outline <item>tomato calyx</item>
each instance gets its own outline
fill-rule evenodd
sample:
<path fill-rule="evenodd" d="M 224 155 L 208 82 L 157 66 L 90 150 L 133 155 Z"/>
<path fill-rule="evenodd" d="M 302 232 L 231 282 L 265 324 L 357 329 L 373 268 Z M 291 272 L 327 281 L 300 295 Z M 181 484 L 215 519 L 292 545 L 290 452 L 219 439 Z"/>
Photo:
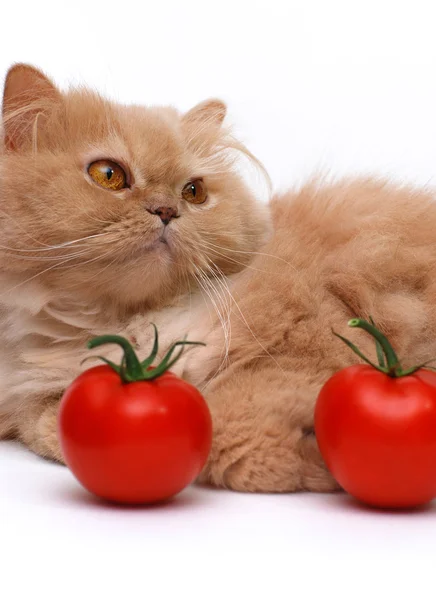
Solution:
<path fill-rule="evenodd" d="M 158 378 L 171 368 L 180 358 L 184 350 L 186 345 L 199 345 L 206 346 L 201 342 L 192 342 L 185 339 L 174 343 L 169 349 L 160 363 L 155 367 L 151 366 L 157 356 L 159 348 L 158 330 L 154 324 L 151 324 L 154 329 L 154 342 L 152 350 L 149 356 L 141 362 L 131 344 L 126 338 L 118 335 L 105 335 L 96 337 L 88 342 L 87 347 L 91 349 L 107 344 L 116 344 L 120 346 L 124 352 L 120 366 L 102 356 L 97 357 L 113 369 L 120 377 L 124 384 L 142 381 L 149 381 Z M 174 355 L 175 350 L 180 346 L 180 350 Z"/>
<path fill-rule="evenodd" d="M 333 334 L 340 339 L 356 354 L 369 365 L 392 378 L 398 378 L 410 375 L 425 367 L 431 370 L 436 370 L 428 365 L 436 360 L 432 359 L 424 363 L 412 367 L 404 370 L 397 355 L 389 341 L 377 328 L 371 317 L 370 322 L 363 319 L 354 318 L 348 322 L 348 326 L 355 328 L 359 328 L 370 334 L 375 339 L 378 365 L 367 358 L 351 341 L 332 330 Z"/>

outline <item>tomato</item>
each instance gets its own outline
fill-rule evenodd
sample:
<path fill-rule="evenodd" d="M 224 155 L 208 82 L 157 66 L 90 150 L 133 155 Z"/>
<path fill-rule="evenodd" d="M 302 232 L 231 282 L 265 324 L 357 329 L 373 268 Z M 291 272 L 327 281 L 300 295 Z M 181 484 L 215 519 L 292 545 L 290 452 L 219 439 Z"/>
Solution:
<path fill-rule="evenodd" d="M 343 369 L 330 378 L 320 392 L 315 409 L 315 431 L 320 451 L 332 475 L 343 488 L 358 499 L 373 506 L 389 508 L 407 508 L 424 504 L 436 497 L 436 373 L 419 367 L 403 371 L 396 355 L 388 351 L 389 357 L 378 366 L 361 364 Z M 373 327 L 360 320 L 354 320 L 349 324 L 365 329 L 374 335 Z M 378 341 L 384 344 L 387 340 L 380 334 Z"/>
<path fill-rule="evenodd" d="M 131 346 L 127 353 L 128 358 L 119 368 L 111 363 L 91 368 L 81 374 L 66 391 L 61 402 L 59 414 L 59 437 L 65 462 L 82 485 L 96 495 L 111 501 L 123 503 L 152 503 L 170 498 L 196 479 L 206 462 L 212 443 L 212 422 L 207 404 L 198 390 L 166 369 L 170 363 L 152 369 L 145 360 L 139 371 L 138 363 L 131 359 L 135 356 Z M 130 346 L 126 340 L 117 336 L 102 336 L 91 343 L 92 347 L 108 342 L 108 338 L 126 348 Z M 132 363 L 137 371 L 132 373 Z"/>

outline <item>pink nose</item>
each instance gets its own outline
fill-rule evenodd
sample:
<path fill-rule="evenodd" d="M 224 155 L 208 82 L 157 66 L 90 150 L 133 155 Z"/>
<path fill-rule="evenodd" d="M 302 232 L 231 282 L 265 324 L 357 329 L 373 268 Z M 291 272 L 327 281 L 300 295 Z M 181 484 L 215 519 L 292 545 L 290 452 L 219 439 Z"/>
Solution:
<path fill-rule="evenodd" d="M 174 218 L 178 217 L 176 209 L 171 207 L 159 207 L 155 209 L 147 209 L 148 212 L 159 216 L 162 222 L 166 225 Z"/>

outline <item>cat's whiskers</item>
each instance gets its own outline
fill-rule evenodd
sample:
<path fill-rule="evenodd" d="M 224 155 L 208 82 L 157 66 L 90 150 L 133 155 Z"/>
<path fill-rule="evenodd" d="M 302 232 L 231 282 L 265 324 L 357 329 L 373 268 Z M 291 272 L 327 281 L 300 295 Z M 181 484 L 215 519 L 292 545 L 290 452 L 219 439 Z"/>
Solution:
<path fill-rule="evenodd" d="M 86 215 L 87 220 L 92 221 L 99 224 L 105 227 L 112 225 L 117 222 L 118 214 L 114 211 L 110 214 L 108 219 L 102 219 L 86 210 L 86 208 L 82 207 L 81 212 L 82 214 Z M 46 245 L 42 242 L 41 242 L 26 232 L 23 228 L 21 224 L 15 221 L 11 215 L 5 211 L 3 211 L 3 215 L 10 219 L 10 220 L 14 222 L 25 232 L 27 236 L 35 241 L 40 243 L 42 245 Z M 32 196 L 27 194 L 22 194 L 22 198 L 27 200 L 32 201 Z M 86 206 L 87 200 L 86 196 L 84 196 L 82 205 Z M 80 197 L 75 197 L 76 202 Z"/>
<path fill-rule="evenodd" d="M 226 326 L 224 329 L 224 347 L 223 356 L 220 364 L 212 377 L 212 380 L 224 369 L 229 365 L 229 356 L 231 341 L 232 330 L 231 319 L 231 315 L 232 311 L 231 306 L 232 302 L 228 284 L 225 275 L 220 271 L 220 276 L 213 270 L 211 270 L 212 275 L 223 292 L 222 296 L 227 298 L 226 315 Z"/>
<path fill-rule="evenodd" d="M 192 289 L 190 280 L 187 272 L 185 270 L 184 274 L 184 278 L 186 283 L 186 289 L 188 290 L 189 296 L 189 314 L 192 315 Z"/>
<path fill-rule="evenodd" d="M 211 307 L 213 307 L 222 328 L 224 337 L 224 343 L 223 358 L 220 367 L 220 369 L 227 363 L 231 337 L 231 322 L 230 318 L 231 310 L 231 305 L 230 300 L 227 294 L 228 290 L 228 285 L 221 281 L 221 277 L 225 279 L 225 275 L 218 269 L 220 276 L 216 273 L 217 268 L 205 254 L 200 255 L 196 254 L 196 259 L 200 264 L 195 264 L 186 249 L 181 246 L 179 250 L 186 262 L 190 262 L 193 268 L 192 274 L 196 282 L 200 292 L 206 300 L 206 305 L 211 321 L 213 321 L 213 317 L 211 313 Z M 199 240 L 195 240 L 195 245 L 197 251 L 199 244 Z M 190 303 L 193 301 L 190 295 Z M 191 294 L 190 285 L 189 288 Z"/>
<path fill-rule="evenodd" d="M 208 242 L 203 241 L 199 243 L 203 249 L 214 255 L 219 256 L 235 264 L 240 265 L 245 268 L 258 272 L 270 275 L 275 273 L 272 271 L 268 271 L 256 268 L 251 266 L 250 264 L 239 261 L 228 255 L 221 252 L 210 246 Z"/>
<path fill-rule="evenodd" d="M 287 377 L 288 377 L 286 372 L 278 362 L 276 359 L 268 350 L 258 338 L 249 324 L 239 305 L 227 284 L 227 292 L 231 299 L 239 314 L 239 316 L 232 311 L 235 316 L 241 320 L 247 328 L 253 338 L 266 354 L 277 366 L 283 373 Z M 222 282 L 225 277 L 223 273 L 216 264 L 211 261 L 211 264 L 217 271 L 222 277 Z M 213 377 L 208 383 L 209 386 L 210 381 L 212 381 Z M 215 377 L 219 372 L 218 370 Z"/>
<path fill-rule="evenodd" d="M 211 247 L 216 248 L 221 251 L 234 253 L 247 255 L 254 256 L 261 256 L 271 258 L 279 261 L 290 267 L 295 271 L 299 271 L 296 267 L 281 257 L 279 256 L 267 253 L 254 251 L 247 251 L 237 250 L 214 244 L 212 242 L 204 240 L 204 243 Z"/>
<path fill-rule="evenodd" d="M 93 263 L 101 260 L 113 253 L 112 247 L 111 249 L 110 247 L 108 251 L 104 253 L 89 259 L 85 261 L 81 261 L 73 265 L 66 267 L 66 269 L 71 269 L 80 267 L 80 268 L 84 266 L 85 265 Z M 116 256 L 114 260 L 111 264 L 113 264 L 118 257 Z"/>
<path fill-rule="evenodd" d="M 209 274 L 219 283 L 219 278 L 211 269 L 208 274 L 201 268 L 197 267 L 197 271 L 199 271 L 204 283 L 209 286 L 215 294 L 216 302 L 214 302 L 214 306 L 221 325 L 223 330 L 224 338 L 224 356 L 223 361 L 227 361 L 230 345 L 231 332 L 230 319 L 231 308 L 228 296 L 226 299 L 225 290 L 221 285 L 221 291 L 216 286 L 210 277 Z M 210 296 L 212 302 L 212 292 Z"/>
<path fill-rule="evenodd" d="M 35 242 L 41 246 L 43 246 L 48 249 L 52 249 L 52 246 L 36 238 L 30 234 L 26 231 L 21 223 L 15 219 L 8 213 L 4 209 L 0 208 L 0 214 L 4 216 L 17 226 L 27 237 Z M 29 249 L 28 251 L 37 251 L 34 249 Z"/>
<path fill-rule="evenodd" d="M 55 264 L 35 274 L 23 281 L 22 281 L 8 289 L 4 291 L 0 294 L 0 298 L 25 285 L 46 273 L 53 270 L 66 263 L 74 259 L 68 258 Z"/>
<path fill-rule="evenodd" d="M 21 282 L 4 291 L 0 294 L 0 298 L 25 285 L 39 277 L 51 271 L 56 270 L 60 268 L 64 268 L 65 270 L 76 267 L 82 267 L 83 265 L 91 263 L 104 258 L 112 252 L 112 248 L 109 251 L 103 254 L 84 262 L 79 262 L 75 264 L 64 267 L 64 265 L 70 262 L 76 258 L 76 256 L 64 258 L 60 261 L 53 265 L 47 268 L 42 270 Z M 63 286 L 66 288 L 69 286 Z"/>
<path fill-rule="evenodd" d="M 59 256 L 29 256 L 17 254 L 10 252 L 2 252 L 2 256 L 10 258 L 16 258 L 21 260 L 30 261 L 34 261 L 39 263 L 44 262 L 51 262 L 55 260 L 61 260 L 67 258 L 77 258 L 86 254 L 87 254 L 87 250 L 81 250 L 81 251 L 63 255 Z M 0 245 L 0 252 L 2 248 Z"/>
<path fill-rule="evenodd" d="M 231 304 L 228 284 L 227 284 L 225 275 L 214 265 L 213 266 L 221 274 L 221 278 L 211 270 L 210 272 L 220 284 L 224 292 L 228 294 L 229 304 L 228 303 L 227 321 L 223 328 L 225 341 L 222 359 L 219 365 L 213 374 L 208 378 L 208 382 L 203 386 L 202 391 L 206 390 L 210 383 L 214 381 L 221 371 L 227 367 L 229 362 L 229 354 L 231 338 Z M 209 296 L 211 292 L 207 292 Z M 207 279 L 209 281 L 208 276 Z"/>
<path fill-rule="evenodd" d="M 34 253 L 49 252 L 53 250 L 57 250 L 65 248 L 68 248 L 72 246 L 77 247 L 81 247 L 80 243 L 91 239 L 104 237 L 109 235 L 109 233 L 105 232 L 106 233 L 94 234 L 73 240 L 68 241 L 60 244 L 51 245 L 45 244 L 45 248 L 17 248 L 9 247 L 4 245 L 0 245 L 0 249 L 3 249 L 15 252 L 30 253 Z M 82 244 L 86 248 L 90 247 L 85 244 Z"/>
<path fill-rule="evenodd" d="M 209 275 L 202 268 L 197 265 L 193 265 L 195 270 L 194 275 L 201 288 L 209 299 L 215 311 L 219 321 L 223 329 L 225 340 L 228 340 L 228 324 L 223 310 L 224 302 L 215 286 L 211 282 Z M 210 315 L 210 309 L 208 303 L 205 304 L 207 305 Z M 216 299 L 214 296 L 215 293 Z"/>
<path fill-rule="evenodd" d="M 219 297 L 219 293 L 212 285 L 212 290 L 208 287 L 211 283 L 208 277 L 200 273 L 194 275 L 202 293 L 206 295 L 213 307 L 223 330 L 225 342 L 223 352 L 223 356 L 220 365 L 214 374 L 212 379 L 214 378 L 227 362 L 230 343 L 230 336 L 231 332 L 230 325 L 230 313 L 226 320 L 226 315 L 222 314 L 219 306 L 213 297 L 214 291 Z M 206 300 L 206 305 L 209 311 L 211 321 L 213 320 L 209 305 Z"/>
<path fill-rule="evenodd" d="M 206 293 L 207 297 L 210 301 L 220 322 L 223 327 L 224 320 L 218 299 L 215 298 L 213 292 L 217 293 L 215 289 L 210 284 L 210 279 L 199 266 L 195 266 L 195 271 L 194 275 L 197 281 L 201 286 L 202 290 Z M 209 285 L 212 289 L 212 292 L 208 287 Z"/>
<path fill-rule="evenodd" d="M 216 266 L 213 264 L 213 268 L 210 272 L 218 287 L 217 296 L 221 299 L 221 303 L 225 312 L 226 319 L 225 340 L 225 356 L 224 360 L 227 361 L 230 347 L 231 337 L 231 299 L 229 293 L 229 287 L 224 274 L 220 270 L 218 275 L 216 271 Z"/>
<path fill-rule="evenodd" d="M 65 259 L 71 260 L 78 259 L 88 256 L 91 250 L 95 253 L 95 248 L 92 248 L 79 246 L 79 250 L 72 252 L 66 253 L 61 255 L 49 256 L 34 256 L 22 255 L 10 252 L 8 248 L 0 245 L 0 251 L 3 256 L 10 258 L 16 258 L 22 260 L 33 262 L 42 263 L 50 263 L 54 261 L 62 261 Z M 5 247 L 9 251 L 1 252 Z"/>
<path fill-rule="evenodd" d="M 193 277 L 199 287 L 199 290 L 204 299 L 206 298 L 210 299 L 210 293 L 204 286 L 200 277 L 194 271 L 193 273 Z M 211 309 L 206 299 L 205 305 L 208 311 L 210 319 L 213 320 Z"/>
<path fill-rule="evenodd" d="M 214 380 L 218 375 L 228 364 L 228 356 L 230 343 L 231 329 L 230 314 L 229 312 L 228 331 L 228 345 L 226 344 L 222 354 L 224 354 L 221 361 L 219 365 L 215 371 L 208 379 L 207 383 L 203 385 L 202 392 L 204 392 L 207 388 Z M 194 276 L 202 292 L 204 292 L 214 305 L 215 304 L 211 296 L 212 292 L 205 285 L 206 282 L 210 282 L 208 277 L 206 277 L 206 281 L 203 276 L 199 277 L 195 274 Z M 222 324 L 224 332 L 225 337 L 226 337 L 225 333 L 227 328 L 226 325 Z M 215 309 L 219 317 L 220 314 L 215 305 Z M 210 315 L 210 309 L 207 303 L 207 305 Z"/>
<path fill-rule="evenodd" d="M 178 280 L 178 286 L 177 297 L 185 295 L 187 293 L 189 293 L 190 311 L 191 313 L 192 301 L 192 291 L 187 271 L 183 269 L 180 270 L 181 275 Z"/>
<path fill-rule="evenodd" d="M 8 213 L 3 209 L 0 208 L 0 214 L 4 216 L 14 223 L 28 238 L 32 240 L 38 244 L 44 246 L 48 246 L 45 243 L 37 239 L 27 232 L 21 224 Z"/>

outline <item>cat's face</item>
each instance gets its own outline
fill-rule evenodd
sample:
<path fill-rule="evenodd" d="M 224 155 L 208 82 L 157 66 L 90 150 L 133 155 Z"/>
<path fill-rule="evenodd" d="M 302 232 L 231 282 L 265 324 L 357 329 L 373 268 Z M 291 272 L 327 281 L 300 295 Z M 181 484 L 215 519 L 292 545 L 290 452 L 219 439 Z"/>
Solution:
<path fill-rule="evenodd" d="M 74 294 L 107 296 L 124 306 L 143 304 L 155 305 L 186 289 L 194 280 L 215 266 L 226 273 L 239 270 L 262 241 L 268 228 L 264 207 L 258 204 L 235 171 L 231 151 L 243 148 L 221 127 L 226 108 L 220 101 L 208 101 L 181 115 L 172 108 L 146 108 L 113 104 L 88 91 L 79 90 L 61 94 L 45 76 L 30 67 L 19 65 L 9 71 L 6 81 L 3 107 L 4 151 L 0 154 L 1 184 L 0 228 L 1 232 L 0 269 L 20 274 L 23 280 L 33 277 L 48 286 Z"/>

